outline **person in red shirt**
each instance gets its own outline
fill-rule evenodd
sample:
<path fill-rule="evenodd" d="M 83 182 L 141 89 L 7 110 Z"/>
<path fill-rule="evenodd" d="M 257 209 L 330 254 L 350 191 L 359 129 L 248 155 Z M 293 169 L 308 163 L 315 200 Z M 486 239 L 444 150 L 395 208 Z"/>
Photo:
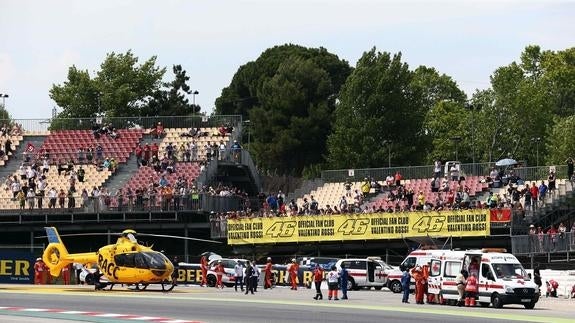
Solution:
<path fill-rule="evenodd" d="M 398 171 L 397 171 L 394 176 L 395 183 L 396 187 L 402 186 L 401 185 L 401 181 L 403 178 L 400 172 Z"/>
<path fill-rule="evenodd" d="M 201 282 L 200 286 L 207 286 L 207 276 L 208 262 L 206 256 L 202 256 L 200 262 L 200 266 L 202 275 Z"/>
<path fill-rule="evenodd" d="M 153 145 L 151 147 L 151 153 L 152 157 L 154 157 L 158 158 L 158 154 L 159 148 L 157 144 L 158 143 L 153 143 Z"/>
<path fill-rule="evenodd" d="M 151 157 L 151 148 L 149 144 L 146 144 L 143 149 L 143 165 L 145 166 L 149 164 L 149 161 Z"/>
<path fill-rule="evenodd" d="M 417 266 L 411 270 L 411 275 L 415 281 L 415 295 L 416 303 L 419 304 L 424 304 L 423 297 L 424 299 L 424 295 L 425 281 L 422 269 L 420 266 Z"/>
<path fill-rule="evenodd" d="M 152 130 L 152 134 L 156 136 L 158 139 L 162 137 L 164 134 L 164 128 L 161 122 L 158 122 L 155 128 L 155 129 Z"/>
<path fill-rule="evenodd" d="M 289 273 L 291 285 L 291 290 L 297 290 L 297 282 L 299 269 L 299 265 L 297 263 L 295 258 L 293 259 L 288 271 Z"/>
<path fill-rule="evenodd" d="M 265 277 L 264 284 L 264 289 L 271 288 L 272 288 L 272 269 L 273 263 L 272 265 L 272 260 L 269 256 L 267 259 L 267 262 L 264 269 L 264 279 Z"/>
<path fill-rule="evenodd" d="M 557 231 L 553 225 L 552 224 L 549 230 L 547 230 L 547 233 L 549 237 L 550 246 L 550 251 L 555 251 L 557 242 Z"/>
<path fill-rule="evenodd" d="M 530 188 L 531 198 L 533 210 L 537 208 L 538 199 L 538 195 L 539 191 L 537 186 L 534 182 L 533 184 Z"/>
<path fill-rule="evenodd" d="M 476 275 L 475 273 L 470 273 L 466 283 L 465 291 L 466 293 L 465 302 L 465 306 L 470 307 L 468 306 L 474 307 L 476 304 L 476 296 L 478 291 L 478 287 Z"/>
<path fill-rule="evenodd" d="M 62 277 L 65 285 L 70 285 L 70 281 L 71 277 L 70 268 L 71 265 L 67 265 L 62 268 Z"/>
<path fill-rule="evenodd" d="M 45 265 L 43 262 L 41 258 L 37 258 L 35 263 L 34 266 L 34 284 L 45 284 Z"/>
<path fill-rule="evenodd" d="M 143 149 L 141 145 L 142 144 L 138 144 L 136 148 L 135 149 L 135 153 L 137 160 L 137 166 L 140 167 L 142 165 Z"/>
<path fill-rule="evenodd" d="M 321 290 L 321 284 L 324 278 L 324 271 L 320 265 L 316 263 L 316 267 L 313 273 L 315 287 L 316 289 L 316 296 L 313 298 L 316 300 L 322 300 L 323 296 Z"/>
<path fill-rule="evenodd" d="M 217 278 L 216 288 L 221 288 L 222 290 L 224 286 L 223 285 L 222 278 L 225 272 L 224 267 L 220 259 L 218 262 L 215 268 L 215 270 Z"/>

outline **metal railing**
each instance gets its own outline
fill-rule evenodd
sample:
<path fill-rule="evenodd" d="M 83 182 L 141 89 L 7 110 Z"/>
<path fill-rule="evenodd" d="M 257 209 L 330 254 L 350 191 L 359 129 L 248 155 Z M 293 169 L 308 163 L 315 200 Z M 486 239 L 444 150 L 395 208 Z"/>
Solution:
<path fill-rule="evenodd" d="M 405 179 L 432 178 L 434 173 L 434 165 L 426 165 L 424 166 L 411 166 L 383 168 L 356 169 L 334 170 L 330 170 L 322 171 L 321 179 L 327 182 L 344 182 L 348 180 L 355 181 L 360 181 L 367 177 L 380 181 L 384 180 L 387 176 L 392 175 L 399 171 Z M 513 173 L 525 181 L 532 181 L 546 179 L 551 168 L 555 170 L 558 178 L 567 178 L 567 165 L 558 165 L 556 166 L 522 167 L 508 168 L 507 171 L 513 170 Z M 474 164 L 461 164 L 460 169 L 460 173 L 464 176 L 474 175 L 477 176 L 487 176 L 495 165 L 494 163 L 478 163 Z"/>
<path fill-rule="evenodd" d="M 512 253 L 516 255 L 532 255 L 564 252 L 575 251 L 575 232 L 567 232 L 563 234 L 557 234 L 553 237 L 547 234 L 541 236 L 535 235 L 527 235 L 513 236 L 511 237 L 512 247 Z"/>
<path fill-rule="evenodd" d="M 32 119 L 22 119 L 0 120 L 0 125 L 4 124 L 11 127 L 17 123 L 23 135 L 32 134 L 36 134 L 48 131 L 63 130 L 86 130 L 91 129 L 94 124 L 102 125 L 111 123 L 116 129 L 129 128 L 135 128 L 150 129 L 156 126 L 158 122 L 161 122 L 164 128 L 214 127 L 218 127 L 222 125 L 230 125 L 236 128 L 242 121 L 242 115 L 215 115 L 209 116 L 195 115 L 189 116 L 163 116 L 141 117 L 105 117 L 77 118 L 62 118 Z"/>
<path fill-rule="evenodd" d="M 153 196 L 145 196 L 141 195 L 129 197 L 112 196 L 108 197 L 102 196 L 98 198 L 92 197 L 83 198 L 77 196 L 52 198 L 39 196 L 22 199 L 5 199 L 1 201 L 4 208 L 0 210 L 0 223 L 23 223 L 32 221 L 51 222 L 68 222 L 73 223 L 77 222 L 128 221 L 142 219 L 151 221 L 149 213 L 165 212 L 165 218 L 154 218 L 158 220 L 174 220 L 174 213 L 181 212 L 226 212 L 240 210 L 243 205 L 243 198 L 236 196 L 215 196 L 205 193 L 182 196 L 175 195 L 170 198 L 161 195 Z"/>

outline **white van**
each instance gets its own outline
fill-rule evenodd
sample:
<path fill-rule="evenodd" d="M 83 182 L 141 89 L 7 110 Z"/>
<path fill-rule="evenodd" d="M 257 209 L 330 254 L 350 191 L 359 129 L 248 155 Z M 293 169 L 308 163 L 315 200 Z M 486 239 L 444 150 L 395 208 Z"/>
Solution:
<path fill-rule="evenodd" d="M 358 290 L 363 287 L 373 287 L 377 290 L 381 290 L 387 283 L 388 272 L 394 269 L 379 258 L 381 257 L 368 257 L 366 258 L 351 258 L 338 260 L 336 264 L 337 269 L 340 270 L 342 263 L 349 272 L 348 286 L 348 290 Z"/>
<path fill-rule="evenodd" d="M 387 286 L 392 292 L 397 293 L 402 292 L 401 278 L 403 273 L 404 268 L 410 270 L 416 266 L 421 266 L 428 264 L 433 259 L 438 259 L 448 254 L 453 254 L 451 255 L 459 254 L 462 259 L 465 253 L 464 251 L 453 251 L 445 249 L 431 249 L 427 250 L 419 249 L 411 252 L 399 266 L 399 268 L 394 270 L 389 273 Z M 415 281 L 411 278 L 411 290 L 415 290 Z"/>
<path fill-rule="evenodd" d="M 479 264 L 477 268 L 478 274 L 478 302 L 483 307 L 488 307 L 491 303 L 494 308 L 500 308 L 506 304 L 519 304 L 528 309 L 533 309 L 540 296 L 539 288 L 529 277 L 521 264 L 514 255 L 505 252 L 505 249 L 466 250 L 462 256 L 460 251 L 450 252 L 431 260 L 430 276 L 428 282 L 428 293 L 440 295 L 444 303 L 454 304 L 458 298 L 457 288 L 455 280 L 463 267 L 470 272 L 470 265 L 474 260 Z"/>

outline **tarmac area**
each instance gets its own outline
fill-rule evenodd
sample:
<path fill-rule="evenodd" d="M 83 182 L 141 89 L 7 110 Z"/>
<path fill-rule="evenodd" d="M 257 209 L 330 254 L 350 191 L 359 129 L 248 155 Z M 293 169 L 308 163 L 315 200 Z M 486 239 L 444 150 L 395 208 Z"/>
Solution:
<path fill-rule="evenodd" d="M 112 323 L 132 321 L 174 323 L 199 322 L 378 322 L 466 322 L 470 323 L 481 322 L 572 322 L 575 315 L 575 300 L 560 298 L 542 298 L 532 311 L 518 305 L 507 305 L 502 309 L 476 307 L 472 308 L 432 304 L 416 305 L 412 294 L 409 304 L 401 304 L 401 294 L 394 294 L 386 289 L 380 291 L 372 290 L 349 291 L 349 300 L 327 301 L 327 290 L 323 290 L 324 300 L 314 301 L 315 290 L 301 288 L 296 291 L 281 287 L 265 290 L 261 288 L 253 295 L 243 293 L 227 287 L 223 289 L 200 287 L 196 285 L 178 286 L 171 292 L 162 292 L 160 286 L 150 286 L 146 291 L 136 291 L 127 287 L 115 286 L 113 290 L 94 291 L 93 286 L 21 285 L 0 285 L 0 322 L 31 322 L 91 322 Z"/>

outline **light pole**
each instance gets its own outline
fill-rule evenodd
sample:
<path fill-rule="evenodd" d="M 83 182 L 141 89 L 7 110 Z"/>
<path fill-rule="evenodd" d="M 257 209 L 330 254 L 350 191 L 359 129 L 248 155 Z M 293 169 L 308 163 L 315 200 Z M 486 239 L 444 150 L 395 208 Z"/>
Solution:
<path fill-rule="evenodd" d="M 195 107 L 195 96 L 199 94 L 199 91 L 198 90 L 194 90 L 192 93 L 193 100 L 193 104 Z"/>
<path fill-rule="evenodd" d="M 388 139 L 384 140 L 383 139 L 383 144 L 386 145 L 387 145 L 388 157 L 388 168 L 391 168 L 391 148 L 392 140 L 386 140 Z"/>
<path fill-rule="evenodd" d="M 2 98 L 2 108 L 5 109 L 6 109 L 5 106 L 5 99 L 9 97 L 9 95 L 8 94 L 4 94 L 0 93 L 0 97 Z"/>
<path fill-rule="evenodd" d="M 539 144 L 541 140 L 540 136 L 535 138 L 531 138 L 531 141 L 536 143 L 536 163 L 537 169 L 539 166 Z"/>
<path fill-rule="evenodd" d="M 462 139 L 461 137 L 457 136 L 450 138 L 455 144 L 455 161 L 458 161 L 458 144 Z"/>

